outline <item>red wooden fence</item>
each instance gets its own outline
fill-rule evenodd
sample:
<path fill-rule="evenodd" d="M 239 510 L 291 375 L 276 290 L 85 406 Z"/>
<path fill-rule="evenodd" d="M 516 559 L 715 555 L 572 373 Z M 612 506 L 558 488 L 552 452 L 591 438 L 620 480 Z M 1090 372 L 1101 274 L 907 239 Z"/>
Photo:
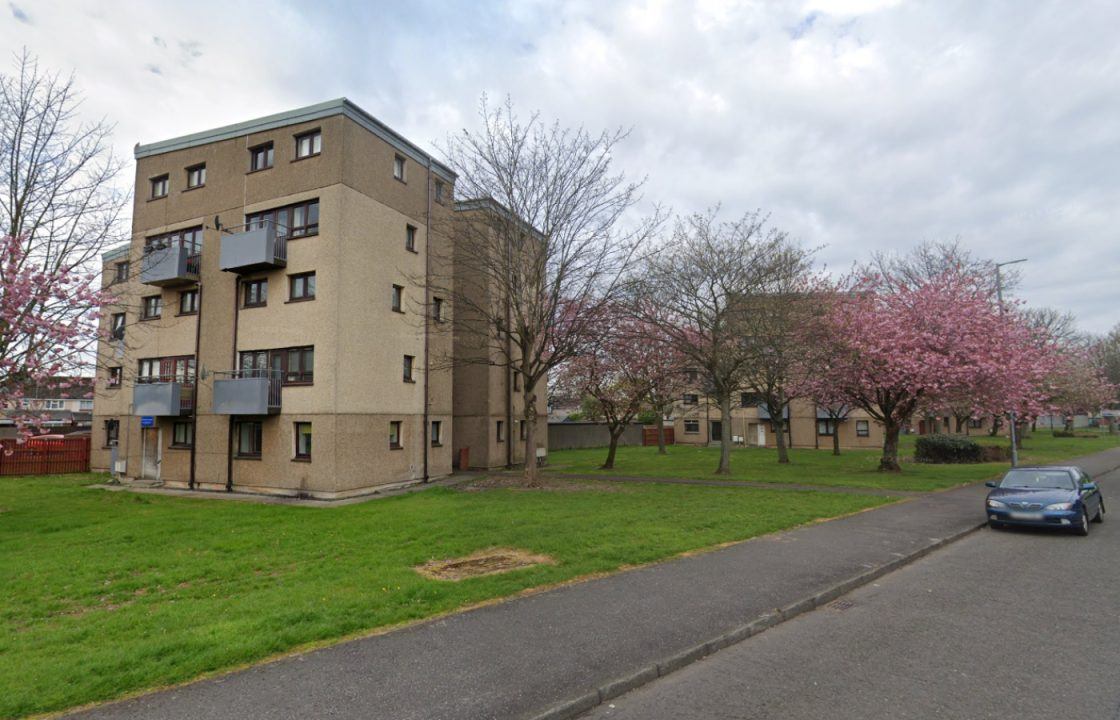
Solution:
<path fill-rule="evenodd" d="M 52 439 L 34 439 L 21 445 L 12 440 L 0 441 L 0 476 L 13 475 L 37 475 L 88 472 L 90 468 L 90 458 L 91 438 L 87 436 L 70 438 Z"/>
<path fill-rule="evenodd" d="M 658 445 L 657 434 L 657 428 L 655 427 L 643 427 L 642 438 L 644 446 L 654 446 Z M 674 429 L 671 425 L 664 427 L 664 439 L 666 445 L 670 445 L 675 444 Z"/>

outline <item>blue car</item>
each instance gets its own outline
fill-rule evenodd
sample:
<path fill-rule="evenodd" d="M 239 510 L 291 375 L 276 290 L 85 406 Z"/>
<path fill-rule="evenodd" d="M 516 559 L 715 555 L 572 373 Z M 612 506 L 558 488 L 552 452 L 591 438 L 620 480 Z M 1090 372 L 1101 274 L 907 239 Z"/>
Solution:
<path fill-rule="evenodd" d="M 1083 536 L 1089 534 L 1090 522 L 1103 522 L 1105 507 L 1100 489 L 1081 468 L 1074 466 L 1028 466 L 1011 469 L 1000 482 L 990 481 L 985 484 L 993 489 L 987 496 L 985 507 L 990 527 L 997 528 L 1013 525 L 1068 528 Z"/>

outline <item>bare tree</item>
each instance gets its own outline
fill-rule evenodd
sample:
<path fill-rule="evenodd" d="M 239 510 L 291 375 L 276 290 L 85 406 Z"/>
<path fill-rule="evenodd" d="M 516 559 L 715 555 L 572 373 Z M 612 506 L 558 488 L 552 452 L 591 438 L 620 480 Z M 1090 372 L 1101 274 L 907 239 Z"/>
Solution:
<path fill-rule="evenodd" d="M 994 261 L 977 257 L 964 247 L 958 236 L 951 241 L 926 241 L 904 253 L 878 251 L 873 253 L 871 261 L 862 268 L 861 274 L 867 275 L 872 274 L 881 276 L 892 286 L 914 288 L 952 271 L 985 281 L 985 289 L 995 292 L 996 278 L 996 269 Z M 1002 269 L 1003 292 L 1007 293 L 1019 283 L 1020 277 L 1017 267 Z"/>
<path fill-rule="evenodd" d="M 763 293 L 773 274 L 775 258 L 786 245 L 786 234 L 767 226 L 767 217 L 756 211 L 735 221 L 723 222 L 717 220 L 718 210 L 679 218 L 660 249 L 647 258 L 634 288 L 642 301 L 635 306 L 652 322 L 657 324 L 691 366 L 701 373 L 721 411 L 721 450 L 717 474 L 730 474 L 731 422 L 731 399 L 743 386 L 749 370 L 748 365 L 756 356 L 756 348 L 744 340 L 744 330 L 747 326 L 746 307 L 741 299 Z"/>
<path fill-rule="evenodd" d="M 1042 307 L 1038 308 L 1027 308 L 1022 311 L 1023 320 L 1029 326 L 1042 332 L 1045 337 L 1065 345 L 1072 345 L 1087 344 L 1090 340 L 1078 330 L 1076 317 L 1072 313 L 1060 311 L 1053 308 Z"/>
<path fill-rule="evenodd" d="M 23 238 L 24 251 L 16 263 L 0 267 L 0 284 L 7 287 L 31 267 L 49 276 L 77 273 L 100 273 L 100 252 L 125 237 L 119 221 L 128 197 L 113 185 L 122 165 L 111 153 L 110 138 L 112 127 L 104 121 L 86 122 L 79 118 L 81 99 L 73 77 L 41 70 L 36 59 L 25 50 L 16 57 L 14 74 L 0 76 L 0 219 L 4 235 Z M 96 309 L 101 299 L 93 293 L 79 297 L 60 293 L 38 296 L 24 314 L 35 317 L 40 326 L 70 327 Z M 89 331 L 80 342 L 57 348 L 52 359 L 75 369 L 91 359 L 97 334 Z M 0 356 L 7 359 L 11 353 L 34 354 L 46 341 L 47 333 L 32 332 L 0 346 Z"/>
<path fill-rule="evenodd" d="M 812 252 L 791 243 L 779 232 L 775 242 L 765 248 L 768 255 L 762 259 L 762 265 L 768 268 L 760 287 L 740 297 L 743 311 L 739 319 L 741 332 L 751 354 L 750 361 L 744 366 L 743 381 L 759 398 L 769 414 L 774 433 L 779 463 L 789 463 L 789 456 L 786 441 L 786 416 L 791 401 L 803 393 L 806 373 L 812 372 L 812 365 L 808 362 L 811 339 L 804 331 L 821 306 L 824 287 L 812 273 Z"/>
<path fill-rule="evenodd" d="M 481 350 L 468 360 L 502 367 L 519 378 L 523 389 L 523 419 L 526 427 L 524 478 L 529 485 L 537 482 L 536 433 L 538 395 L 544 392 L 549 372 L 581 351 L 597 333 L 600 310 L 615 302 L 639 247 L 661 223 L 659 211 L 645 219 L 631 219 L 642 186 L 611 170 L 614 151 L 628 134 L 620 130 L 594 134 L 581 127 L 574 129 L 546 123 L 535 113 L 523 122 L 510 101 L 492 108 L 483 97 L 480 107 L 481 126 L 475 130 L 466 129 L 448 139 L 445 149 L 448 164 L 458 175 L 456 194 L 468 200 L 458 203 L 448 232 L 454 237 L 454 277 L 443 279 L 444 291 L 452 300 L 455 332 L 478 339 Z"/>

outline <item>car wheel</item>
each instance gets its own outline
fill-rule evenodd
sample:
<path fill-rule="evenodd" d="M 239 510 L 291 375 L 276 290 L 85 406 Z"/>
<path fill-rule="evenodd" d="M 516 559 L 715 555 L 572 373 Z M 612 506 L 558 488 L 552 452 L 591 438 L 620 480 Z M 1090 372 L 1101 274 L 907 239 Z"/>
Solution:
<path fill-rule="evenodd" d="M 1086 536 L 1089 534 L 1090 526 L 1090 521 L 1087 510 L 1083 506 L 1080 522 L 1078 526 L 1076 526 L 1075 531 L 1079 536 Z"/>
<path fill-rule="evenodd" d="M 1001 523 L 994 520 L 989 520 L 989 527 L 994 530 L 1000 530 L 1005 526 Z"/>
<path fill-rule="evenodd" d="M 1104 517 L 1106 510 L 1102 499 L 1099 504 L 1097 513 L 1093 521 L 1097 523 L 1103 523 Z"/>

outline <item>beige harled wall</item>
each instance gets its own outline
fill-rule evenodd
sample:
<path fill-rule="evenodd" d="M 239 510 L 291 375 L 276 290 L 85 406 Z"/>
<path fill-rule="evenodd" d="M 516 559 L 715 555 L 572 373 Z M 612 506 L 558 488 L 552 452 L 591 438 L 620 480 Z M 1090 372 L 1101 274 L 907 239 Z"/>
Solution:
<path fill-rule="evenodd" d="M 721 413 L 717 404 L 701 394 L 697 405 L 685 405 L 678 401 L 674 407 L 673 420 L 675 443 L 705 445 L 709 443 L 719 443 L 720 437 L 710 437 L 710 421 L 721 421 Z M 832 436 L 818 434 L 815 407 L 813 403 L 803 400 L 792 400 L 787 440 L 790 447 L 832 449 Z M 861 410 L 853 409 L 847 419 L 839 423 L 839 433 L 841 448 L 877 448 L 882 446 L 884 436 L 882 426 Z M 731 435 L 744 438 L 743 445 L 758 446 L 758 429 L 760 425 L 765 429 L 765 447 L 776 447 L 776 441 L 768 419 L 760 419 L 758 409 L 754 407 L 742 407 L 737 398 L 731 409 Z M 867 420 L 869 433 L 867 437 L 857 436 L 856 421 Z M 685 420 L 698 420 L 698 432 L 690 433 L 685 431 Z"/>
<path fill-rule="evenodd" d="M 424 333 L 428 170 L 409 156 L 405 184 L 392 178 L 394 148 L 348 118 L 338 115 L 322 119 L 138 159 L 131 258 L 133 276 L 138 276 L 144 237 L 204 224 L 198 411 L 195 444 L 197 481 L 205 489 L 224 489 L 231 470 L 234 490 L 344 498 L 373 488 L 418 481 L 424 477 Z M 180 288 L 162 290 L 133 281 L 111 286 L 128 314 L 124 358 L 114 359 L 115 346 L 100 344 L 101 366 L 122 365 L 126 376 L 121 389 L 107 389 L 102 368 L 95 398 L 94 467 L 109 466 L 109 451 L 105 446 L 104 419 L 121 419 L 120 455 L 128 460 L 128 475 L 138 475 L 141 461 L 140 419 L 129 415 L 138 359 L 194 354 L 197 315 L 176 317 Z M 281 414 L 258 418 L 262 423 L 262 459 L 229 458 L 230 418 L 210 413 L 214 372 L 236 368 L 237 351 L 278 348 L 315 345 L 314 385 L 283 387 Z M 227 229 L 244 223 L 244 214 L 315 198 L 320 202 L 320 234 L 288 241 L 288 267 L 246 276 L 269 279 L 267 307 L 237 309 L 237 275 L 219 270 L 220 244 L 230 236 L 215 229 L 215 216 Z M 428 475 L 436 477 L 450 473 L 453 439 L 451 371 L 449 362 L 433 363 L 429 378 L 429 419 L 443 422 L 443 444 L 429 448 Z M 187 484 L 191 451 L 170 447 L 174 418 L 160 418 L 162 464 L 159 477 L 169 486 Z M 288 303 L 287 275 L 314 270 L 316 274 L 316 300 Z M 295 135 L 316 128 L 323 132 L 322 155 L 294 161 Z M 294 460 L 294 422 L 313 423 L 313 459 L 309 462 Z M 248 173 L 248 148 L 269 140 L 274 141 L 274 167 Z M 159 293 L 164 297 L 163 318 L 139 322 L 140 297 Z M 207 165 L 206 186 L 185 192 L 185 168 L 203 162 Z M 451 353 L 450 333 L 430 333 L 429 355 L 445 358 Z M 149 200 L 149 178 L 168 173 L 171 190 L 166 198 Z M 405 286 L 405 314 L 390 311 L 390 285 Z M 403 422 L 402 449 L 390 449 L 387 430 L 394 419 Z M 403 382 L 402 364 L 405 353 L 416 356 L 415 383 Z M 405 225 L 418 227 L 416 253 L 404 249 Z M 432 214 L 449 213 L 451 208 L 432 202 Z M 449 242 L 435 233 L 429 241 L 437 248 Z M 110 279 L 116 258 L 106 262 L 106 277 Z"/>

